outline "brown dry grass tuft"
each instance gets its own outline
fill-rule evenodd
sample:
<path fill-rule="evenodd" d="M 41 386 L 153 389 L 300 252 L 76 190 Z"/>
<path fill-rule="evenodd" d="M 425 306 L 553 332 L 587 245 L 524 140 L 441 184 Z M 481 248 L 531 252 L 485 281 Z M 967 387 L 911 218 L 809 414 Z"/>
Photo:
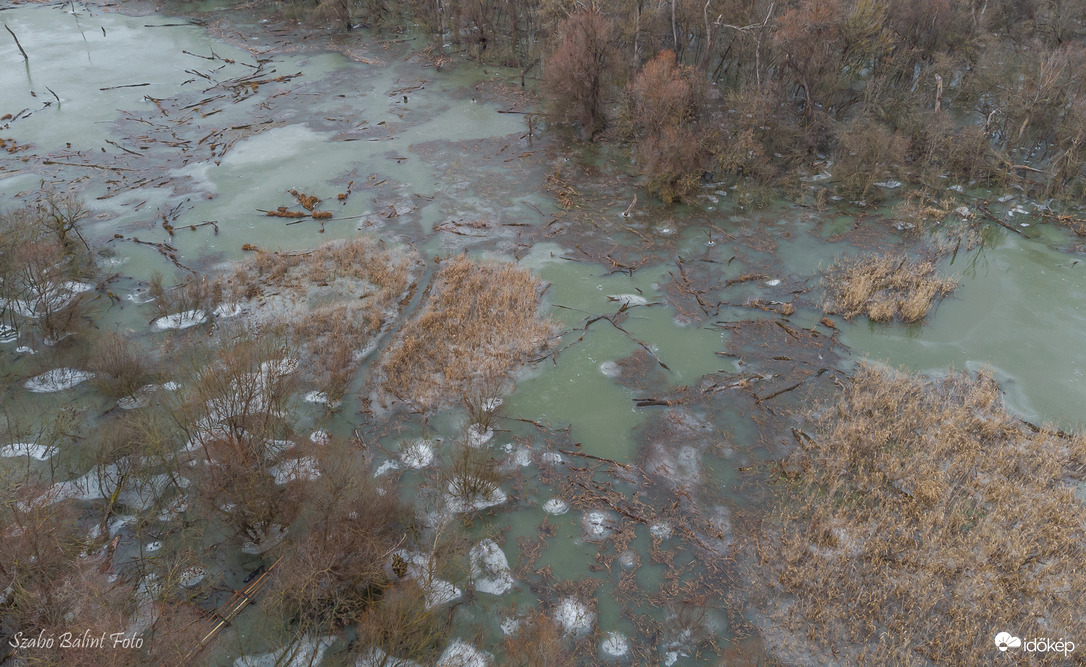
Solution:
<path fill-rule="evenodd" d="M 382 360 L 383 391 L 409 403 L 421 410 L 429 410 L 473 393 L 478 386 L 493 386 L 543 346 L 555 330 L 554 324 L 541 316 L 539 310 L 542 285 L 528 270 L 509 263 L 478 262 L 462 256 L 443 261 L 428 302 L 419 315 L 406 325 Z"/>
<path fill-rule="evenodd" d="M 232 299 L 251 306 L 251 319 L 260 325 L 271 326 L 285 325 L 305 358 L 314 362 L 303 365 L 332 402 L 344 396 L 363 351 L 396 317 L 413 284 L 412 269 L 417 261 L 406 253 L 385 247 L 382 242 L 364 237 L 341 242 L 333 242 L 304 253 L 257 253 L 241 266 L 228 281 L 228 291 Z"/>
<path fill-rule="evenodd" d="M 939 279 L 934 262 L 923 260 L 910 261 L 905 255 L 881 255 L 858 260 L 838 260 L 823 275 L 823 286 L 826 292 L 825 309 L 827 313 L 839 314 L 848 319 L 865 313 L 872 321 L 887 321 L 897 318 L 907 322 L 916 322 L 925 317 L 937 300 L 949 295 L 956 286 L 956 281 Z"/>
<path fill-rule="evenodd" d="M 776 619 L 785 629 L 840 657 L 843 650 L 871 664 L 974 664 L 979 656 L 994 655 L 994 633 L 1005 630 L 1023 638 L 1077 639 L 1086 636 L 1086 622 L 1077 593 L 1086 589 L 1086 507 L 1073 490 L 1086 474 L 1086 438 L 1025 425 L 1005 411 L 998 387 L 990 376 L 955 374 L 937 381 L 864 364 L 837 400 L 817 422 L 817 433 L 794 453 L 794 481 L 777 515 L 768 520 L 760 555 L 770 574 L 769 586 L 787 596 Z"/>

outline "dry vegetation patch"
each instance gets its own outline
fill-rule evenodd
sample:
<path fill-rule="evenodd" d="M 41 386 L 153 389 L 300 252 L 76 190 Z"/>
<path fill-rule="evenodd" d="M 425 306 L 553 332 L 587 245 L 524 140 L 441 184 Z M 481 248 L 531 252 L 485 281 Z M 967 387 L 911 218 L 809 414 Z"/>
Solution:
<path fill-rule="evenodd" d="M 356 238 L 323 245 L 309 252 L 293 253 L 258 252 L 228 279 L 225 291 L 247 311 L 249 321 L 266 328 L 285 326 L 306 359 L 315 360 L 309 369 L 330 401 L 338 400 L 346 391 L 351 375 L 367 349 L 386 326 L 395 320 L 414 283 L 413 270 L 418 261 L 405 251 L 388 247 L 382 242 L 368 238 Z"/>
<path fill-rule="evenodd" d="M 933 262 L 924 260 L 910 260 L 907 256 L 891 254 L 874 256 L 857 260 L 838 260 L 823 275 L 823 286 L 826 292 L 825 311 L 832 314 L 839 314 L 848 319 L 865 313 L 873 321 L 887 321 L 897 318 L 907 322 L 919 321 L 926 315 L 938 300 L 950 294 L 956 286 L 956 281 L 940 279 Z"/>
<path fill-rule="evenodd" d="M 1086 473 L 1086 438 L 1028 426 L 1005 412 L 995 380 L 983 373 L 974 378 L 962 374 L 931 380 L 865 364 L 817 423 L 816 435 L 804 439 L 785 467 L 793 481 L 778 513 L 767 522 L 760 553 L 775 594 L 784 593 L 772 624 L 840 657 L 844 651 L 871 664 L 966 664 L 993 653 L 992 636 L 1005 629 L 1023 638 L 1070 639 L 1086 636 L 1086 622 L 1077 592 L 1086 590 L 1086 506 L 1074 493 Z M 810 645 L 778 647 L 797 660 Z"/>
<path fill-rule="evenodd" d="M 541 282 L 528 270 L 509 263 L 478 262 L 463 256 L 443 261 L 436 277 L 431 296 L 420 314 L 407 324 L 383 358 L 381 390 L 422 410 L 432 409 L 459 397 L 470 395 L 481 389 L 494 387 L 509 373 L 542 347 L 555 330 L 555 325 L 540 315 Z"/>

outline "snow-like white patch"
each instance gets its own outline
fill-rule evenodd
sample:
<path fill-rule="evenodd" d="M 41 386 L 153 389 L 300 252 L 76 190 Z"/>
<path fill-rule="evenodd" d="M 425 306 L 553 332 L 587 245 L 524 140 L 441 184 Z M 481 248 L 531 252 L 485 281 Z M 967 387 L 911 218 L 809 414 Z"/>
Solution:
<path fill-rule="evenodd" d="M 896 180 L 888 180 L 886 181 L 873 183 L 876 185 L 888 189 L 895 189 L 901 187 L 902 183 Z"/>
<path fill-rule="evenodd" d="M 650 534 L 657 539 L 666 539 L 672 535 L 672 529 L 671 524 L 665 521 L 652 524 L 649 528 Z"/>
<path fill-rule="evenodd" d="M 467 430 L 467 434 L 468 444 L 473 447 L 479 447 L 488 442 L 493 438 L 494 432 L 492 428 L 485 428 L 479 424 L 471 424 Z"/>
<path fill-rule="evenodd" d="M 963 186 L 959 184 L 955 184 L 948 187 L 948 190 L 954 191 L 955 192 L 962 193 L 965 191 L 964 190 Z"/>
<path fill-rule="evenodd" d="M 206 578 L 206 571 L 203 567 L 196 566 L 187 569 L 181 573 L 178 580 L 180 585 L 185 588 L 190 588 L 196 586 Z"/>
<path fill-rule="evenodd" d="M 771 287 L 779 285 L 781 281 L 778 279 L 772 279 L 765 281 L 766 286 L 771 286 Z"/>
<path fill-rule="evenodd" d="M 389 655 L 384 651 L 378 647 L 374 647 L 362 652 L 354 664 L 354 667 L 422 667 L 419 663 Z"/>
<path fill-rule="evenodd" d="M 169 381 L 162 384 L 161 388 L 167 391 L 175 391 L 181 388 L 181 384 L 173 381 Z"/>
<path fill-rule="evenodd" d="M 595 613 L 584 604 L 574 597 L 567 597 L 560 602 L 555 611 L 555 620 L 563 629 L 566 634 L 579 635 L 585 634 L 592 629 L 595 619 Z"/>
<path fill-rule="evenodd" d="M 562 515 L 569 511 L 569 504 L 559 498 L 551 498 L 543 503 L 542 507 L 545 512 L 552 515 Z"/>
<path fill-rule="evenodd" d="M 431 464 L 434 458 L 434 450 L 431 441 L 420 439 L 403 445 L 402 446 L 400 458 L 404 465 L 413 469 L 421 469 Z"/>
<path fill-rule="evenodd" d="M 542 462 L 554 465 L 560 465 L 565 462 L 565 458 L 557 452 L 544 452 L 541 456 Z"/>
<path fill-rule="evenodd" d="M 257 555 L 265 552 L 277 545 L 284 539 L 287 533 L 286 529 L 280 525 L 276 524 L 269 528 L 264 538 L 260 542 L 247 541 L 241 546 L 241 551 L 248 554 Z"/>
<path fill-rule="evenodd" d="M 59 368 L 48 371 L 29 380 L 24 384 L 25 388 L 35 393 L 50 393 L 69 389 L 93 377 L 95 373 L 69 368 Z"/>
<path fill-rule="evenodd" d="M 1005 203 L 1014 199 L 1015 195 L 1011 194 L 1006 194 L 1000 197 L 996 200 L 1000 203 Z"/>
<path fill-rule="evenodd" d="M 244 311 L 240 304 L 233 303 L 231 304 L 219 304 L 213 311 L 213 316 L 215 317 L 224 319 L 238 316 Z"/>
<path fill-rule="evenodd" d="M 335 642 L 335 637 L 326 637 L 317 639 L 307 637 L 276 651 L 260 654 L 242 656 L 235 660 L 234 667 L 309 667 L 320 664 L 326 651 Z"/>
<path fill-rule="evenodd" d="M 328 397 L 324 392 L 316 391 L 310 391 L 303 398 L 304 401 L 315 404 L 322 404 L 327 405 L 332 408 L 336 408 L 340 405 L 340 401 L 330 401 Z"/>
<path fill-rule="evenodd" d="M 144 547 L 144 551 L 148 553 L 153 553 L 161 549 L 162 545 L 161 541 L 156 540 L 149 543 Z"/>
<path fill-rule="evenodd" d="M 36 354 L 36 351 L 32 348 L 28 346 L 20 346 L 15 349 L 16 354 L 29 354 L 31 355 Z M 0 341 L 0 343 L 5 342 L 12 342 L 10 341 Z"/>
<path fill-rule="evenodd" d="M 168 330 L 177 330 L 184 329 L 201 324 L 207 321 L 207 315 L 205 311 L 197 309 L 168 315 L 158 318 L 152 322 L 152 326 L 157 330 L 163 331 Z"/>
<path fill-rule="evenodd" d="M 432 578 L 428 582 L 418 581 L 425 592 L 425 607 L 429 609 L 451 602 L 460 598 L 462 594 L 461 589 L 452 583 L 442 579 Z"/>
<path fill-rule="evenodd" d="M 515 635 L 520 629 L 521 625 L 521 620 L 516 617 L 507 617 L 502 619 L 499 626 L 505 636 Z"/>
<path fill-rule="evenodd" d="M 312 443 L 319 445 L 326 445 L 331 441 L 331 437 L 326 430 L 317 430 L 310 434 L 309 438 Z"/>
<path fill-rule="evenodd" d="M 648 300 L 643 296 L 635 294 L 616 294 L 612 295 L 608 295 L 607 297 L 609 301 L 617 302 L 626 307 L 639 306 L 643 306 L 648 304 Z"/>
<path fill-rule="evenodd" d="M 269 470 L 274 476 L 276 484 L 281 485 L 296 480 L 311 481 L 319 477 L 320 473 L 316 460 L 310 457 L 287 460 L 273 467 Z"/>
<path fill-rule="evenodd" d="M 299 363 L 296 359 L 286 357 L 281 359 L 262 362 L 260 368 L 260 373 L 265 376 L 277 378 L 285 377 L 293 373 L 297 370 Z"/>
<path fill-rule="evenodd" d="M 387 460 L 380 465 L 374 473 L 375 478 L 380 476 L 392 470 L 396 470 L 400 468 L 400 464 L 395 461 Z"/>
<path fill-rule="evenodd" d="M 599 369 L 601 373 L 605 376 L 613 378 L 621 375 L 621 368 L 617 362 L 613 361 L 605 361 L 600 364 Z"/>
<path fill-rule="evenodd" d="M 55 448 L 31 443 L 13 443 L 0 449 L 0 457 L 11 458 L 25 455 L 40 461 L 45 461 L 52 457 L 56 452 Z"/>
<path fill-rule="evenodd" d="M 485 494 L 476 493 L 467 498 L 455 491 L 460 485 L 459 480 L 455 479 L 449 483 L 446 498 L 446 509 L 453 513 L 464 513 L 484 509 L 507 502 L 507 496 L 502 489 L 496 488 Z"/>
<path fill-rule="evenodd" d="M 507 557 L 498 545 L 492 540 L 486 539 L 471 548 L 469 553 L 472 573 L 476 590 L 493 595 L 501 595 L 507 592 L 513 587 L 515 582 L 512 576 Z"/>
<path fill-rule="evenodd" d="M 503 399 L 500 397 L 493 397 L 484 399 L 481 406 L 483 410 L 488 413 L 494 413 L 503 403 Z"/>
<path fill-rule="evenodd" d="M 627 637 L 623 634 L 619 632 L 609 632 L 601 643 L 601 650 L 604 655 L 608 657 L 617 658 L 625 656 L 629 653 L 629 643 Z"/>
<path fill-rule="evenodd" d="M 18 338 L 18 332 L 16 328 L 10 325 L 0 324 L 0 344 L 5 344 L 15 342 Z"/>
<path fill-rule="evenodd" d="M 490 663 L 490 655 L 459 639 L 455 639 L 443 652 L 433 667 L 487 667 Z"/>
<path fill-rule="evenodd" d="M 582 526 L 586 539 L 592 540 L 604 538 L 612 534 L 615 524 L 615 519 L 610 513 L 599 510 L 592 510 L 584 515 L 582 522 Z"/>
<path fill-rule="evenodd" d="M 532 451 L 530 447 L 511 444 L 510 442 L 503 446 L 503 450 L 509 455 L 509 465 L 517 467 L 525 467 L 531 465 L 532 461 Z"/>

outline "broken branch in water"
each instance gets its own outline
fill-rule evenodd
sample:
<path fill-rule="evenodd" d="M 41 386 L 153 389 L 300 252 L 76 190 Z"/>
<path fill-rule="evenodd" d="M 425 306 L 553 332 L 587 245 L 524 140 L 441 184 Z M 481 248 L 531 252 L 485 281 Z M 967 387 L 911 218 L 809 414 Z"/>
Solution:
<path fill-rule="evenodd" d="M 13 38 L 19 51 L 23 57 L 24 61 L 28 62 L 28 57 L 25 51 L 21 45 L 15 33 L 5 24 L 4 26 L 7 31 Z"/>

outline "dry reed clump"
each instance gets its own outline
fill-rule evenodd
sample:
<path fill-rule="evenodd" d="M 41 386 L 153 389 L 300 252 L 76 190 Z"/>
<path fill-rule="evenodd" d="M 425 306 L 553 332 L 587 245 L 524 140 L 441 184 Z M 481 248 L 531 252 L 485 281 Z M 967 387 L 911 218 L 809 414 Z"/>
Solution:
<path fill-rule="evenodd" d="M 823 286 L 826 292 L 825 311 L 831 314 L 839 314 L 848 319 L 864 313 L 873 321 L 888 321 L 897 318 L 907 322 L 918 322 L 928 313 L 937 300 L 949 295 L 956 286 L 956 281 L 939 279 L 934 262 L 923 260 L 910 261 L 905 255 L 879 255 L 857 260 L 837 260 L 823 275 Z"/>
<path fill-rule="evenodd" d="M 407 324 L 383 358 L 381 390 L 422 410 L 432 409 L 473 392 L 480 385 L 490 386 L 505 376 L 543 346 L 555 330 L 554 324 L 539 313 L 541 284 L 528 270 L 509 263 L 478 262 L 462 256 L 443 261 L 437 274 L 431 296 L 421 313 Z"/>
<path fill-rule="evenodd" d="M 312 251 L 300 253 L 259 252 L 240 267 L 226 283 L 230 297 L 248 308 L 250 321 L 262 326 L 286 325 L 305 358 L 314 359 L 313 365 L 306 364 L 330 402 L 335 402 L 345 394 L 352 375 L 366 348 L 383 329 L 394 320 L 413 283 L 412 269 L 417 261 L 405 252 L 385 247 L 383 242 L 367 238 L 356 238 L 323 245 Z"/>
<path fill-rule="evenodd" d="M 992 637 L 1006 629 L 1021 637 L 1086 638 L 1086 622 L 1077 593 L 1086 589 L 1086 507 L 1074 490 L 1086 474 L 1086 438 L 1026 425 L 1005 412 L 995 380 L 983 372 L 974 378 L 958 373 L 937 381 L 865 364 L 817 423 L 817 435 L 805 439 L 786 467 L 795 479 L 777 514 L 768 521 L 760 556 L 770 575 L 769 587 L 787 596 L 775 621 L 827 651 L 875 664 L 970 664 L 994 651 Z"/>

